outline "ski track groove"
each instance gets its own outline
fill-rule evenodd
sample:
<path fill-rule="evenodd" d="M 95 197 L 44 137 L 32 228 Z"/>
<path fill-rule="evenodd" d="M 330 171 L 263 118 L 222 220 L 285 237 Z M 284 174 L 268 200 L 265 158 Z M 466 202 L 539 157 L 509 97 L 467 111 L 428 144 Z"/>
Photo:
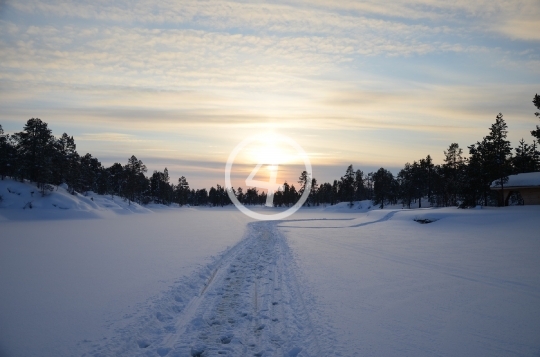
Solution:
<path fill-rule="evenodd" d="M 279 228 L 291 228 L 314 229 L 334 229 L 355 228 L 365 226 L 390 220 L 395 214 L 400 211 L 391 211 L 384 216 L 376 220 L 347 226 L 314 226 L 312 227 L 308 226 L 304 226 L 284 225 L 289 222 L 312 221 L 316 219 L 296 220 L 292 220 L 282 221 L 282 224 L 279 225 Z M 350 219 L 329 219 L 328 221 L 333 220 L 331 221 L 340 220 L 354 220 L 354 218 Z M 316 220 L 321 220 L 320 218 Z"/>
<path fill-rule="evenodd" d="M 190 277 L 185 279 L 163 298 L 144 310 L 145 315 L 126 327 L 116 330 L 117 334 L 104 345 L 94 344 L 94 350 L 82 356 L 155 356 L 180 357 L 239 356 L 320 357 L 331 355 L 331 346 L 323 345 L 328 351 L 322 351 L 319 339 L 328 337 L 321 327 L 316 330 L 303 297 L 295 271 L 294 258 L 285 238 L 278 228 L 278 221 L 270 222 L 255 222 L 248 224 L 245 238 L 228 250 L 218 259 Z"/>

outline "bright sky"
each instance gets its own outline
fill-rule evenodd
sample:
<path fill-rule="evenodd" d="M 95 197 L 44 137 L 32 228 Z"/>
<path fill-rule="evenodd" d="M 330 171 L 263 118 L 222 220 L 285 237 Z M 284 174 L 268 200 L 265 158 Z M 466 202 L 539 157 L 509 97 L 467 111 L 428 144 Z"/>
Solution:
<path fill-rule="evenodd" d="M 152 170 L 168 167 L 174 179 L 184 174 L 192 187 L 201 188 L 224 183 L 223 172 L 228 153 L 247 136 L 267 130 L 292 137 L 309 153 L 316 178 L 323 182 L 343 175 L 348 163 L 367 172 L 382 166 L 393 170 L 429 154 L 440 164 L 445 149 L 454 141 L 464 148 L 485 136 L 497 113 L 503 112 L 514 146 L 521 137 L 532 143 L 529 132 L 538 124 L 531 101 L 540 88 L 540 1 L 462 0 L 335 1 L 327 0 L 259 2 L 237 1 L 20 1 L 0 1 L 0 123 L 7 132 L 20 131 L 28 118 L 38 117 L 48 123 L 56 136 L 66 132 L 75 137 L 79 154 L 90 152 L 108 166 L 116 160 L 124 164 L 133 153 Z"/>

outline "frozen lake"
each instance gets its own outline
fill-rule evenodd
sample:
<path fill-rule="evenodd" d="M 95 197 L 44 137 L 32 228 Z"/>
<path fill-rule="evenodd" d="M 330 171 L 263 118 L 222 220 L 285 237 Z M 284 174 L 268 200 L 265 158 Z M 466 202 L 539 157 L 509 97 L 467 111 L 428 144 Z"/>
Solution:
<path fill-rule="evenodd" d="M 540 239 L 538 233 L 539 207 L 508 207 L 503 209 L 459 210 L 454 208 L 415 210 L 374 210 L 369 212 L 341 207 L 302 209 L 286 221 L 256 222 L 232 208 L 187 208 L 94 219 L 47 219 L 5 220 L 0 222 L 0 356 L 96 356 L 127 355 L 156 356 L 434 356 L 527 356 L 540 354 Z M 434 223 L 420 224 L 413 219 L 428 219 Z"/>

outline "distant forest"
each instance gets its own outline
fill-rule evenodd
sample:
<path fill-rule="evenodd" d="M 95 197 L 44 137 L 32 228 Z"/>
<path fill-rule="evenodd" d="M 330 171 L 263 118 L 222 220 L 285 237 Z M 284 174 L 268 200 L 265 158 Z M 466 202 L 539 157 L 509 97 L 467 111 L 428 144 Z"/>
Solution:
<path fill-rule="evenodd" d="M 344 176 L 333 181 L 320 184 L 306 172 L 302 172 L 298 180 L 298 191 L 293 184 L 285 182 L 282 190 L 274 194 L 274 206 L 290 206 L 297 202 L 308 182 L 312 180 L 311 191 L 305 205 L 314 206 L 369 199 L 382 208 L 386 205 L 402 203 L 404 207 L 441 206 L 472 207 L 478 205 L 495 205 L 504 204 L 490 188 L 492 182 L 502 186 L 508 181 L 508 175 L 540 171 L 540 153 L 537 148 L 540 137 L 540 126 L 532 131 L 533 143 L 528 145 L 522 138 L 518 147 L 512 149 L 507 137 L 507 126 L 500 112 L 489 129 L 489 133 L 482 140 L 468 146 L 468 157 L 463 156 L 463 149 L 456 143 L 452 143 L 444 153 L 444 164 L 434 165 L 430 155 L 412 163 L 406 163 L 396 176 L 384 168 L 366 174 L 361 170 L 354 170 L 351 164 L 346 170 Z M 37 118 L 28 119 L 22 131 L 12 135 L 5 134 L 0 124 L 0 174 L 2 181 L 5 177 L 35 182 L 44 196 L 63 183 L 73 195 L 90 191 L 105 195 L 110 195 L 141 204 L 156 203 L 163 204 L 224 206 L 231 204 L 226 189 L 220 185 L 208 189 L 190 189 L 187 179 L 181 176 L 177 184 L 171 183 L 167 168 L 163 172 L 154 171 L 151 176 L 146 176 L 147 169 L 141 160 L 132 155 L 125 165 L 117 163 L 105 168 L 97 158 L 88 153 L 82 156 L 77 153 L 74 138 L 65 133 L 59 139 L 53 136 L 48 124 Z M 233 191 L 239 201 L 247 205 L 262 205 L 266 203 L 266 193 L 253 188 L 243 189 L 239 187 Z M 540 111 L 540 97 L 537 93 L 533 99 L 534 106 Z M 510 202 L 520 204 L 521 198 L 515 195 Z M 540 112 L 536 112 L 535 116 L 540 118 Z"/>

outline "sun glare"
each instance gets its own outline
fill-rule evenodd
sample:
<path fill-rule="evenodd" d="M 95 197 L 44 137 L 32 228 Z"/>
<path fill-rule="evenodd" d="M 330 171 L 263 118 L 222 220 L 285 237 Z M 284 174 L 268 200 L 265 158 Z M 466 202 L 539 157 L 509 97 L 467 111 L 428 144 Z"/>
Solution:
<path fill-rule="evenodd" d="M 295 155 L 291 151 L 287 144 L 280 141 L 275 135 L 270 134 L 263 141 L 255 144 L 249 149 L 248 159 L 253 163 L 260 163 L 268 165 L 267 170 L 272 171 L 277 170 L 279 165 L 283 165 L 291 162 Z"/>
<path fill-rule="evenodd" d="M 296 182 L 299 174 L 306 168 L 302 148 L 298 149 L 298 144 L 287 137 L 277 134 L 267 132 L 254 136 L 242 146 L 234 160 L 236 169 L 235 173 L 237 182 L 231 183 L 234 187 L 241 186 L 256 187 L 261 190 L 268 189 L 275 192 L 277 188 L 285 182 L 291 183 Z"/>

